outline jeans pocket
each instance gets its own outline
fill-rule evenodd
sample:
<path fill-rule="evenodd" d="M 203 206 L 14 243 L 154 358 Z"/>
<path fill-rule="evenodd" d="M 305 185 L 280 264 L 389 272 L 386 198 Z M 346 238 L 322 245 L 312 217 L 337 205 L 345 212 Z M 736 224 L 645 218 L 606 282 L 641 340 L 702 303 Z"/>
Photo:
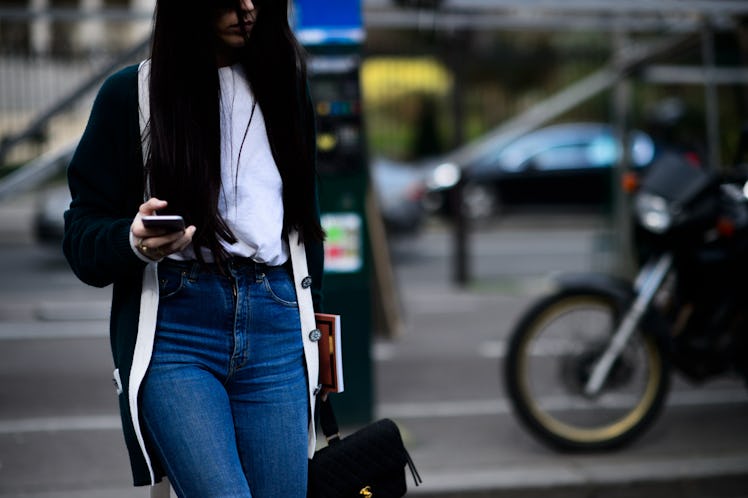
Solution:
<path fill-rule="evenodd" d="M 285 306 L 292 307 L 297 307 L 297 301 L 296 290 L 291 278 L 285 270 L 270 271 L 263 276 L 263 281 L 265 288 L 274 301 Z"/>
<path fill-rule="evenodd" d="M 173 296 L 179 292 L 184 286 L 187 275 L 183 270 L 166 266 L 162 267 L 160 265 L 158 269 L 159 291 L 159 297 L 162 299 Z"/>

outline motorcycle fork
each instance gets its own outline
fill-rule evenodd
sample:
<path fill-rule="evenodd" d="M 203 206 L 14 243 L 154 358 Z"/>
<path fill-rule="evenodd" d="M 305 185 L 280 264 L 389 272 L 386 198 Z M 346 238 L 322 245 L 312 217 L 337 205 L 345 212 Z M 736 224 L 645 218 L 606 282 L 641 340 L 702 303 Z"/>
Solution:
<path fill-rule="evenodd" d="M 598 394 L 610 372 L 612 366 L 623 350 L 665 279 L 672 265 L 672 254 L 664 253 L 657 259 L 644 267 L 637 277 L 636 286 L 638 291 L 636 298 L 613 335 L 606 349 L 594 365 L 591 374 L 584 387 L 584 393 L 588 396 L 594 396 Z"/>

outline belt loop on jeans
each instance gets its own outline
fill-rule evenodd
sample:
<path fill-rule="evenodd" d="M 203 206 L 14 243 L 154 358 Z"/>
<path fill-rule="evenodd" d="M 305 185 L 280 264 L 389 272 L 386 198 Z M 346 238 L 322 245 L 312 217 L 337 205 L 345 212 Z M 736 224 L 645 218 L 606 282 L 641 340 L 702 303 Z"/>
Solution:
<path fill-rule="evenodd" d="M 197 281 L 199 273 L 200 273 L 201 269 L 201 265 L 199 261 L 193 261 L 191 266 L 190 271 L 188 278 L 191 282 Z"/>

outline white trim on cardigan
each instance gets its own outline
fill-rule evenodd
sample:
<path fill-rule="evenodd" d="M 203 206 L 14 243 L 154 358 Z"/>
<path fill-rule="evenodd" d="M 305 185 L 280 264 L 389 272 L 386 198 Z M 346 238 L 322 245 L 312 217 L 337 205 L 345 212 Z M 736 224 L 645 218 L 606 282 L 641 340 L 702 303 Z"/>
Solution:
<path fill-rule="evenodd" d="M 150 262 L 144 267 L 143 274 L 138 329 L 128 384 L 128 396 L 131 421 L 142 453 L 146 462 L 151 480 L 151 498 L 168 498 L 170 494 L 168 480 L 162 480 L 161 484 L 156 483 L 155 473 L 151 459 L 146 447 L 144 437 L 139 418 L 139 391 L 146 374 L 151 359 L 155 335 L 159 298 L 157 262 Z M 150 137 L 148 129 L 150 118 L 149 85 L 150 60 L 145 60 L 138 67 L 139 124 L 141 139 L 143 165 L 146 162 L 150 148 Z M 150 196 L 150 184 L 146 178 L 146 188 L 144 194 L 146 198 Z"/>

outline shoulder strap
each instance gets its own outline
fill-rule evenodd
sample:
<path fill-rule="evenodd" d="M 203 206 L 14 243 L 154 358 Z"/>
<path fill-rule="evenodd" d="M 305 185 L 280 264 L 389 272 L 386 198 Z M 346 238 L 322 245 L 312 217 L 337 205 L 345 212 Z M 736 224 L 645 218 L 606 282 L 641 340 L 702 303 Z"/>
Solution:
<path fill-rule="evenodd" d="M 320 424 L 324 435 L 329 444 L 333 444 L 340 440 L 340 433 L 338 424 L 329 396 L 320 396 L 318 399 L 318 405 Z"/>

